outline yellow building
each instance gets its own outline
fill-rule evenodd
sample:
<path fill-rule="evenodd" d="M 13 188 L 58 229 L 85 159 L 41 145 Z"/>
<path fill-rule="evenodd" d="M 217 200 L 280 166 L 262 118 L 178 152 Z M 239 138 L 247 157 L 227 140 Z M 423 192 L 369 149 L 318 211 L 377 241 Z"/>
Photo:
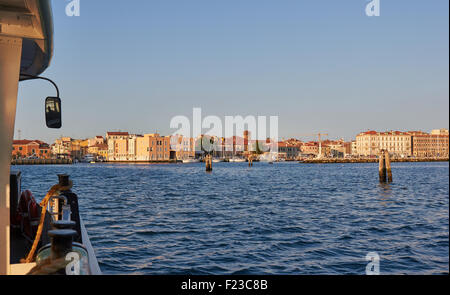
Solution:
<path fill-rule="evenodd" d="M 132 135 L 127 132 L 108 132 L 106 137 L 108 149 L 107 154 L 107 159 L 112 162 L 117 161 L 130 161 L 128 162 L 144 161 L 148 162 L 153 161 L 166 161 L 170 160 L 170 137 L 161 136 L 158 134 Z"/>
<path fill-rule="evenodd" d="M 392 155 L 400 157 L 407 157 L 411 156 L 420 157 L 441 157 L 448 158 L 449 154 L 449 135 L 447 129 L 440 129 L 438 130 L 433 130 L 431 134 L 420 131 L 415 131 L 401 132 L 397 131 L 383 132 L 370 131 L 361 133 L 356 137 L 356 150 L 359 155 L 368 156 L 378 155 L 381 149 L 387 150 Z"/>
<path fill-rule="evenodd" d="M 395 156 L 401 157 L 412 156 L 412 135 L 407 132 L 402 132 L 396 131 L 384 132 L 368 131 L 359 134 L 356 138 L 356 148 L 357 154 L 364 156 L 378 156 L 381 150 L 387 150 L 391 154 Z"/>
<path fill-rule="evenodd" d="M 97 157 L 97 159 L 102 160 L 107 160 L 108 156 L 108 148 L 107 144 L 103 144 L 105 143 L 101 144 L 98 144 L 91 146 L 88 147 L 88 153 Z"/>
<path fill-rule="evenodd" d="M 158 134 L 146 134 L 136 138 L 136 161 L 166 161 L 170 160 L 170 137 L 165 136 L 161 136 Z"/>
<path fill-rule="evenodd" d="M 107 160 L 112 162 L 117 161 L 127 161 L 128 155 L 128 140 L 129 136 L 130 136 L 128 132 L 108 132 L 106 135 L 106 139 L 108 147 Z"/>

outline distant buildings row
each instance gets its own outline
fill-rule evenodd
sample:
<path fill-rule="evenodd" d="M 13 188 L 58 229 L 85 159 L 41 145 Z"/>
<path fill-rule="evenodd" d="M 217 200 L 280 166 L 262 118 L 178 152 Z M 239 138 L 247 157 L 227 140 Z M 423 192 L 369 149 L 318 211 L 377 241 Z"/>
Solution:
<path fill-rule="evenodd" d="M 162 136 L 158 134 L 149 134 L 139 135 L 126 132 L 107 132 L 106 137 L 100 136 L 83 140 L 62 137 L 56 140 L 54 144 L 50 145 L 38 140 L 16 140 L 13 144 L 12 154 L 13 158 L 67 158 L 82 160 L 87 156 L 100 161 L 121 162 L 129 161 L 136 162 L 153 162 L 197 158 L 202 156 L 201 138 L 188 138 L 180 136 Z M 377 156 L 382 149 L 387 150 L 393 157 L 402 157 L 433 158 L 437 157 L 448 158 L 449 154 L 449 131 L 444 128 L 427 133 L 420 131 L 410 131 L 406 132 L 394 131 L 383 132 L 369 131 L 363 132 L 357 135 L 355 140 L 347 142 L 342 139 L 338 140 L 325 140 L 321 142 L 312 141 L 306 142 L 296 139 L 283 140 L 277 143 L 278 157 L 288 160 L 321 156 L 330 158 L 359 157 L 370 157 Z M 213 153 L 214 156 L 227 158 L 244 156 L 254 146 L 256 141 L 250 139 L 249 131 L 245 131 L 242 137 L 235 136 L 227 139 L 222 138 L 214 140 L 216 147 Z M 266 145 L 274 145 L 269 139 L 262 144 Z"/>
<path fill-rule="evenodd" d="M 367 156 L 378 155 L 381 149 L 388 150 L 391 154 L 403 157 L 439 157 L 448 157 L 449 153 L 449 131 L 446 129 L 440 129 L 438 130 L 432 130 L 430 134 L 420 131 L 398 132 L 400 131 L 381 132 L 369 131 L 361 133 L 356 137 L 356 153 L 360 155 Z"/>

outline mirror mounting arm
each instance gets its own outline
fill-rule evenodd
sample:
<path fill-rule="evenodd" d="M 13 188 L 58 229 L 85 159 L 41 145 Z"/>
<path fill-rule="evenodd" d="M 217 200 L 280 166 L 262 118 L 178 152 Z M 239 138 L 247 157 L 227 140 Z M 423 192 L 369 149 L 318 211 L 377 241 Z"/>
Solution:
<path fill-rule="evenodd" d="M 39 79 L 49 81 L 56 89 L 58 99 L 60 96 L 59 89 L 56 84 L 56 83 L 51 80 L 51 79 L 44 77 L 30 75 L 21 73 L 20 76 L 26 77 L 26 79 L 21 80 L 23 81 Z"/>

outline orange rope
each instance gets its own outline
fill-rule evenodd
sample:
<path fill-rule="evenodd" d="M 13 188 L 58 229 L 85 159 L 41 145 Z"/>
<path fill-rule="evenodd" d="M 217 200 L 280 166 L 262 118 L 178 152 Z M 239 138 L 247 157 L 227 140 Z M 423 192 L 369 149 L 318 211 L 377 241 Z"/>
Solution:
<path fill-rule="evenodd" d="M 35 251 L 41 238 L 48 203 L 51 197 L 60 195 L 61 190 L 62 191 L 69 190 L 72 186 L 73 184 L 71 180 L 69 186 L 62 186 L 58 184 L 51 187 L 51 188 L 41 202 L 40 205 L 42 208 L 39 226 L 31 249 L 29 253 L 25 259 L 21 259 L 21 263 L 29 263 L 33 261 Z"/>

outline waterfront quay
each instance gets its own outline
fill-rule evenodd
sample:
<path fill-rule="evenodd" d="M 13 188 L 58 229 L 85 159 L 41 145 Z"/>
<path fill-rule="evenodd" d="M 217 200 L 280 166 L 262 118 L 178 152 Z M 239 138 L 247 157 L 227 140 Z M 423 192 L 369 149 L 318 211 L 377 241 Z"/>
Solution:
<path fill-rule="evenodd" d="M 62 165 L 67 164 L 65 165 L 73 164 L 73 163 L 72 159 L 14 159 L 11 161 L 11 165 Z"/>
<path fill-rule="evenodd" d="M 330 158 L 316 159 L 318 158 L 314 159 L 310 159 L 300 160 L 299 163 L 325 164 L 340 163 L 378 163 L 379 159 L 377 158 L 363 159 L 352 159 Z M 392 159 L 391 158 L 391 162 L 448 162 L 450 158 L 409 158 L 403 159 L 399 158 L 395 159 L 396 158 Z"/>

